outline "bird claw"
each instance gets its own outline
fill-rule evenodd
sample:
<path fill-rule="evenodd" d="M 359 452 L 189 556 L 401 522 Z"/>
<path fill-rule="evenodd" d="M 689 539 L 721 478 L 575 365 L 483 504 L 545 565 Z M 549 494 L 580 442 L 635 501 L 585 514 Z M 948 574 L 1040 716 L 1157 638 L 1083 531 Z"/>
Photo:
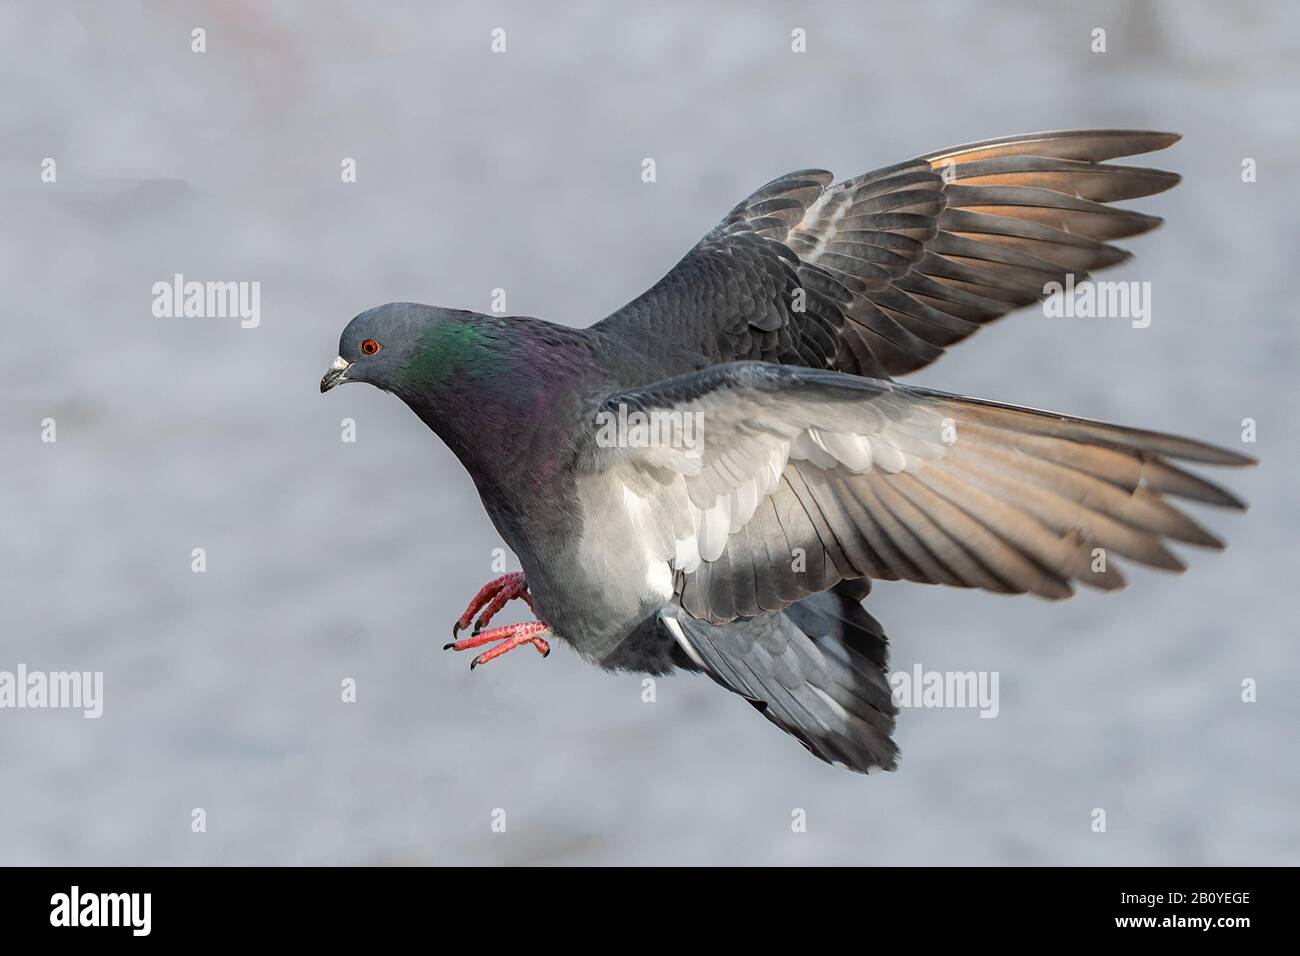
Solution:
<path fill-rule="evenodd" d="M 471 601 L 465 611 L 453 624 L 452 633 L 453 641 L 458 636 L 459 632 L 473 625 L 472 635 L 477 636 L 498 612 L 512 599 L 521 598 L 535 611 L 531 597 L 528 591 L 525 575 L 521 572 L 513 572 L 494 579 L 480 589 Z"/>
<path fill-rule="evenodd" d="M 444 645 L 443 649 L 460 651 L 500 640 L 499 644 L 476 656 L 470 663 L 471 670 L 525 643 L 532 643 L 544 658 L 550 654 L 550 647 L 543 635 L 550 632 L 544 623 L 532 622 L 485 629 L 493 617 L 513 598 L 522 598 L 536 614 L 523 572 L 513 572 L 494 579 L 478 591 L 463 614 L 452 624 L 452 641 Z M 472 631 L 466 639 L 457 637 L 461 632 L 472 625 Z"/>
<path fill-rule="evenodd" d="M 470 670 L 524 644 L 531 644 L 545 657 L 549 656 L 550 646 L 544 635 L 549 634 L 549 627 L 539 622 L 529 622 L 492 628 L 452 642 L 444 646 L 444 651 L 449 649 L 460 651 L 499 641 L 499 643 L 476 656 L 470 663 Z"/>

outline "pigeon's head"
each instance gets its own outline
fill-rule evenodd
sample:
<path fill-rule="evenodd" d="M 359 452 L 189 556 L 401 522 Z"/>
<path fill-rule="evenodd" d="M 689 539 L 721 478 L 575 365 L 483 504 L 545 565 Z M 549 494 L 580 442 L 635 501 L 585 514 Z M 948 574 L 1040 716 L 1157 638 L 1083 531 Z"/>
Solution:
<path fill-rule="evenodd" d="M 338 356 L 320 381 L 321 393 L 345 382 L 366 382 L 389 392 L 399 392 L 416 359 L 422 357 L 427 359 L 442 331 L 458 325 L 476 314 L 413 303 L 390 303 L 358 314 L 347 326 L 341 335 Z M 414 363 L 422 367 L 429 362 Z"/>

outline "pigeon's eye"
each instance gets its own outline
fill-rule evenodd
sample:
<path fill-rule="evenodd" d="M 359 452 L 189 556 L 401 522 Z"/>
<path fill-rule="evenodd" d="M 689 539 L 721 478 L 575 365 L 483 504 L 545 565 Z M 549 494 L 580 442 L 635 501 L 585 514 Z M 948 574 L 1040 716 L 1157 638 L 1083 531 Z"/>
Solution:
<path fill-rule="evenodd" d="M 366 339 L 361 343 L 360 348 L 363 354 L 368 355 L 373 355 L 379 351 L 381 347 L 379 343 L 373 339 Z"/>

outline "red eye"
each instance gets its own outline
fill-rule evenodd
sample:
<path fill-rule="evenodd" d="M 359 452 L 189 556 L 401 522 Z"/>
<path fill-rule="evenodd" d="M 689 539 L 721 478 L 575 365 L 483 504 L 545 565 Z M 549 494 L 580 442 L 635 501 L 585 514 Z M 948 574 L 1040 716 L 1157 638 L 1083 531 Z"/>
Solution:
<path fill-rule="evenodd" d="M 368 355 L 373 355 L 379 351 L 381 347 L 379 343 L 373 339 L 366 339 L 361 343 L 360 347 L 363 354 Z"/>

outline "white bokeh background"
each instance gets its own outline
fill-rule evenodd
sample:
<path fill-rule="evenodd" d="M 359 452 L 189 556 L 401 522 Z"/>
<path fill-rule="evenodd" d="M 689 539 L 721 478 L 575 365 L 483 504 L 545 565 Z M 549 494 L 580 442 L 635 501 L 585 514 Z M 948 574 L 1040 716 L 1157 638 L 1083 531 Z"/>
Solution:
<path fill-rule="evenodd" d="M 4 358 L 0 378 L 0 668 L 103 670 L 106 714 L 0 710 L 0 864 L 493 863 L 1219 864 L 1300 862 L 1296 542 L 1297 388 L 1297 10 L 1280 3 L 935 4 L 869 3 L 458 4 L 45 2 L 0 7 L 0 175 Z M 868 779 L 823 765 L 703 677 L 661 679 L 655 704 L 641 703 L 639 677 L 598 672 L 563 647 L 545 661 L 525 650 L 474 672 L 442 648 L 453 618 L 487 577 L 496 537 L 458 463 L 397 400 L 361 386 L 318 395 L 317 383 L 352 315 L 387 300 L 413 300 L 487 311 L 492 288 L 506 288 L 510 312 L 587 325 L 649 286 L 738 199 L 777 174 L 812 165 L 850 175 L 942 146 L 1016 132 L 1081 125 L 1178 129 L 1186 140 L 1147 161 L 1185 174 L 1177 190 L 1135 204 L 1169 220 L 1159 232 L 1124 243 L 1139 255 L 1107 276 L 1152 282 L 1154 323 L 1051 320 L 1031 310 L 985 331 L 915 379 L 935 387 L 1182 433 L 1238 448 L 1242 418 L 1258 421 L 1260 469 L 1220 476 L 1253 503 L 1247 516 L 1202 513 L 1232 544 L 1225 554 L 1192 553 L 1184 577 L 1132 571 L 1128 591 L 1058 603 L 882 583 L 867 605 L 892 634 L 895 666 L 1001 672 L 1001 714 L 911 710 L 900 717 L 901 771 Z M 262 322 L 153 318 L 151 285 L 173 275 L 262 282 Z M 190 573 L 191 548 L 207 548 L 208 573 Z M 489 52 L 490 29 L 507 29 L 507 54 Z M 208 53 L 190 53 L 190 29 L 206 28 Z M 357 158 L 359 182 L 340 183 L 342 158 Z M 359 702 L 340 703 L 342 678 L 358 680 Z M 808 53 L 790 53 L 792 28 L 808 30 Z M 40 443 L 42 418 L 58 420 L 58 443 Z M 342 417 L 357 419 L 359 442 L 340 442 Z M 1108 833 L 1090 832 L 1091 808 L 1107 809 Z M 1244 677 L 1259 681 L 1259 702 L 1239 702 Z M 1108 29 L 1108 53 L 1090 52 L 1094 26 Z M 1240 181 L 1242 157 L 1258 160 L 1258 183 Z M 39 181 L 45 156 L 58 160 L 57 184 Z M 808 811 L 808 833 L 790 832 L 794 807 Z M 208 832 L 190 832 L 193 807 L 206 809 Z M 645 156 L 657 159 L 658 182 L 640 182 Z M 506 834 L 488 827 L 495 807 L 508 810 Z"/>

